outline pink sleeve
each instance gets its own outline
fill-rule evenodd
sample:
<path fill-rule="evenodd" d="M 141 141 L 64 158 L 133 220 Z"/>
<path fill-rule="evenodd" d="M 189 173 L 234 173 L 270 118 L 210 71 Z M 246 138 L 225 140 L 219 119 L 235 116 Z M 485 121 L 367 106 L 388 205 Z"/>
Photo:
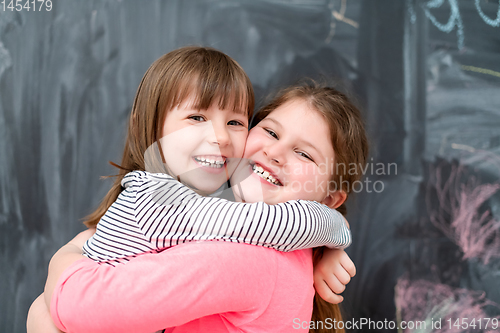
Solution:
<path fill-rule="evenodd" d="M 51 314 L 54 321 L 60 329 L 69 332 L 102 332 L 119 331 L 123 333 L 150 332 L 169 327 L 178 326 L 198 318 L 217 313 L 232 311 L 248 311 L 266 307 L 272 297 L 277 269 L 277 258 L 275 250 L 255 246 L 222 242 L 196 242 L 177 246 L 157 254 L 147 254 L 141 255 L 127 263 L 114 267 L 107 265 L 100 265 L 86 258 L 75 263 L 64 272 L 57 284 L 51 303 Z"/>

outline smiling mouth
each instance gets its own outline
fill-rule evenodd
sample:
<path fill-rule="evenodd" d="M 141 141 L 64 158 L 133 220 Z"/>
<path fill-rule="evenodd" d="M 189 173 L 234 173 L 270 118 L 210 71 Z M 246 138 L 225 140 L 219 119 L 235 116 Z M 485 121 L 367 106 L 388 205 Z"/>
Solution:
<path fill-rule="evenodd" d="M 195 161 L 199 163 L 201 165 L 207 167 L 219 169 L 223 167 L 226 162 L 226 158 L 221 156 L 214 156 L 208 155 L 210 156 L 197 156 L 193 157 Z"/>
<path fill-rule="evenodd" d="M 262 167 L 258 165 L 254 164 L 252 164 L 252 171 L 260 177 L 265 180 L 271 184 L 278 186 L 284 186 L 281 182 Z"/>

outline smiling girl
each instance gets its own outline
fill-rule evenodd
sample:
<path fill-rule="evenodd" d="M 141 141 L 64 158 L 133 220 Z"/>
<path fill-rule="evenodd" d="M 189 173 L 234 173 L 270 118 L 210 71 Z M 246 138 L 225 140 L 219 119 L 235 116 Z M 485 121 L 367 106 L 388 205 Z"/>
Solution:
<path fill-rule="evenodd" d="M 115 330 L 115 325 L 123 324 L 122 330 L 137 331 L 138 327 L 130 324 L 131 317 L 123 307 L 127 303 L 133 310 L 141 302 L 159 305 L 150 301 L 156 294 L 140 297 L 128 287 L 127 294 L 142 299 L 128 302 L 112 301 L 113 297 L 124 296 L 123 290 L 113 292 L 115 282 L 129 280 L 123 286 L 134 282 L 134 289 L 152 285 L 146 281 L 139 282 L 141 276 L 155 278 L 154 270 L 159 270 L 160 266 L 127 275 L 122 268 L 130 265 L 140 267 L 145 252 L 154 252 L 182 242 L 203 239 L 219 239 L 271 247 L 282 250 L 291 250 L 323 245 L 348 245 L 350 241 L 344 218 L 331 209 L 342 204 L 343 196 L 323 188 L 319 195 L 307 192 L 302 193 L 319 202 L 297 201 L 284 203 L 279 196 L 270 201 L 277 206 L 261 203 L 250 204 L 223 202 L 217 198 L 203 198 L 168 175 L 135 170 L 147 170 L 148 160 L 143 155 L 157 140 L 161 160 L 152 162 L 154 172 L 168 172 L 201 194 L 206 194 L 218 188 L 227 178 L 234 163 L 232 159 L 242 157 L 248 119 L 251 114 L 253 95 L 248 79 L 237 65 L 217 52 L 200 48 L 185 48 L 170 53 L 152 65 L 140 85 L 131 118 L 127 144 L 122 163 L 120 176 L 101 206 L 87 221 L 88 226 L 98 226 L 97 234 L 85 246 L 86 255 L 94 260 L 116 266 L 111 272 L 100 265 L 98 271 L 82 269 L 80 261 L 64 272 L 75 260 L 68 260 L 63 250 L 52 259 L 45 297 L 50 304 L 52 292 L 57 288 L 57 297 L 52 302 L 53 316 L 63 329 L 61 319 L 64 314 L 70 319 L 66 326 L 79 321 L 94 326 L 80 331 Z M 253 283 L 252 273 L 260 272 L 272 280 L 267 274 L 272 273 L 284 277 L 298 268 L 309 275 L 295 274 L 303 282 L 313 277 L 308 262 L 309 252 L 296 251 L 290 257 L 284 256 L 287 269 L 275 270 L 274 265 L 266 266 L 266 260 L 278 260 L 265 251 L 264 261 L 256 260 L 233 272 L 238 280 Z M 81 316 L 81 312 L 72 312 L 76 305 L 70 286 L 79 286 L 77 298 L 91 300 L 100 282 L 111 283 L 106 289 L 107 296 L 94 303 L 95 316 L 91 322 Z M 168 266 L 190 263 L 189 272 L 205 263 L 205 269 L 217 264 L 220 246 L 212 245 L 215 250 L 209 262 L 200 257 L 194 263 L 188 258 L 206 245 L 190 244 L 189 252 L 181 246 L 183 260 L 172 258 Z M 158 309 L 147 315 L 136 316 L 137 320 L 155 328 L 184 324 L 191 314 L 186 310 L 172 321 L 150 317 L 158 313 Z M 291 302 L 289 310 L 280 312 L 283 318 L 299 311 L 302 315 L 308 311 L 306 292 L 310 292 L 312 284 L 299 292 L 300 303 Z M 353 274 L 353 268 L 338 264 L 341 278 L 334 279 L 340 286 L 329 285 L 331 290 L 341 290 Z M 197 301 L 194 307 L 207 315 L 222 312 L 227 308 Z M 239 297 L 222 303 L 226 306 L 249 304 L 266 289 L 247 294 L 243 303 Z M 237 268 L 250 258 L 255 249 L 244 246 L 233 254 L 240 253 Z M 115 309 L 120 312 L 121 323 L 107 312 Z M 259 297 L 259 309 L 264 309 L 267 297 Z M 210 292 L 220 296 L 226 293 L 214 286 Z M 175 288 L 177 297 L 185 297 L 185 289 Z M 300 194 L 290 192 L 289 199 L 301 199 Z M 212 61 L 199 61 L 208 54 Z M 140 254 L 126 265 L 118 265 Z M 189 273 L 178 274 L 189 281 Z M 65 295 L 71 295 L 71 303 L 66 303 Z M 203 66 L 219 66 L 206 71 Z M 88 284 L 96 284 L 88 294 Z M 222 62 L 228 66 L 225 70 L 220 68 Z M 168 280 L 175 287 L 175 277 Z M 222 273 L 222 268 L 209 271 Z M 176 313 L 166 310 L 165 316 Z M 214 280 L 220 285 L 222 278 L 218 278 Z M 273 179 L 266 175 L 266 183 Z M 213 296 L 207 299 L 211 301 L 218 299 Z M 245 290 L 255 290 L 249 285 Z M 301 258 L 297 267 L 296 258 Z"/>
<path fill-rule="evenodd" d="M 335 89 L 311 83 L 285 88 L 265 107 L 256 116 L 258 123 L 249 133 L 244 155 L 246 163 L 240 163 L 231 181 L 244 183 L 245 186 L 237 187 L 235 193 L 238 198 L 253 201 L 255 189 L 262 186 L 262 195 L 265 202 L 277 203 L 296 198 L 318 201 L 345 213 L 345 201 L 352 189 L 352 185 L 361 178 L 362 172 L 347 172 L 352 162 L 361 167 L 365 165 L 368 154 L 368 142 L 360 112 L 345 95 Z M 316 291 L 322 293 L 324 288 L 343 291 L 350 278 L 344 270 L 335 271 L 336 278 L 325 283 L 316 273 L 324 268 L 323 264 L 326 257 L 339 254 L 338 252 L 326 251 L 322 248 L 315 248 L 314 253 L 315 273 L 314 280 Z M 326 318 L 342 320 L 339 306 L 325 302 L 317 293 L 314 300 L 314 309 L 311 321 L 325 323 Z M 343 329 L 311 329 L 310 332 L 343 332 Z M 309 319 L 298 322 L 310 324 Z M 295 325 L 295 329 L 305 327 Z M 342 262 L 347 268 L 348 262 Z"/>
<path fill-rule="evenodd" d="M 294 332 L 298 330 L 307 330 L 313 308 L 313 257 L 311 249 L 281 252 L 266 248 L 225 242 L 198 242 L 179 245 L 158 254 L 144 254 L 122 266 L 95 265 L 87 259 L 81 259 L 59 278 L 53 309 L 66 325 L 76 332 L 146 332 L 167 326 L 166 332 Z M 333 89 L 310 86 L 288 88 L 268 109 L 269 114 L 250 131 L 245 152 L 245 161 L 235 172 L 235 177 L 240 177 L 242 192 L 236 193 L 236 197 L 252 200 L 252 186 L 263 186 L 262 194 L 266 200 L 279 203 L 300 195 L 339 207 L 344 203 L 351 183 L 361 175 L 332 174 L 328 163 L 366 163 L 367 141 L 359 112 L 344 95 Z M 340 319 L 338 308 L 330 306 L 315 297 L 313 320 Z M 341 270 L 337 273 L 338 283 L 345 284 L 351 279 L 348 270 Z M 344 194 L 338 194 L 336 183 L 342 177 L 348 181 L 339 183 L 346 186 Z M 76 257 L 81 252 L 76 245 L 70 249 Z M 340 266 L 350 264 L 339 257 Z M 322 255 L 316 250 L 315 261 Z M 313 192 L 308 184 L 315 184 Z"/>
<path fill-rule="evenodd" d="M 213 197 L 206 197 L 224 184 L 240 162 L 248 134 L 248 119 L 253 110 L 253 91 L 246 75 L 236 62 L 220 52 L 194 47 L 173 51 L 156 60 L 145 74 L 137 93 L 130 122 L 128 143 L 121 166 L 123 173 L 116 181 L 120 190 L 115 199 L 114 193 L 103 200 L 103 205 L 85 222 L 88 227 L 97 226 L 96 234 L 84 245 L 84 254 L 95 261 L 112 265 L 123 263 L 140 254 L 157 251 L 189 241 L 204 240 L 220 240 L 264 246 L 284 251 L 325 246 L 344 248 L 350 244 L 350 233 L 344 218 L 334 208 L 328 197 L 340 195 L 332 191 L 326 199 L 304 193 L 291 194 L 283 201 L 263 200 L 260 186 L 252 186 L 249 190 L 253 196 L 249 203 L 230 202 Z M 304 174 L 302 178 L 314 175 Z"/>
<path fill-rule="evenodd" d="M 243 184 L 241 192 L 235 191 L 237 198 L 252 202 L 256 202 L 255 194 L 262 192 L 264 203 L 275 204 L 299 198 L 305 200 L 321 202 L 330 207 L 337 207 L 346 200 L 346 191 L 327 191 L 331 176 L 329 172 L 335 156 L 331 142 L 324 139 L 329 137 L 329 129 L 323 118 L 318 116 L 317 112 L 310 108 L 308 100 L 296 99 L 282 104 L 255 126 L 249 134 L 245 150 L 246 163 L 241 163 L 230 181 Z M 249 178 L 245 180 L 247 174 L 252 174 Z M 244 169 L 250 168 L 253 172 Z"/>

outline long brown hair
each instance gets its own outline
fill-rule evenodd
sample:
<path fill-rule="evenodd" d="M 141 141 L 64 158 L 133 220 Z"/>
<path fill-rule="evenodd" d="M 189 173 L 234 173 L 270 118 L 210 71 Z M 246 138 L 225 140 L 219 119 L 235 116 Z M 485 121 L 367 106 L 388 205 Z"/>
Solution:
<path fill-rule="evenodd" d="M 298 85 L 289 87 L 281 91 L 264 107 L 257 113 L 255 121 L 260 121 L 280 106 L 295 100 L 305 100 L 311 108 L 323 116 L 329 127 L 330 137 L 334 151 L 336 167 L 330 182 L 330 190 L 342 190 L 349 196 L 354 182 L 360 179 L 363 173 L 359 172 L 365 165 L 368 155 L 368 142 L 361 114 L 357 107 L 351 102 L 347 96 L 334 88 L 322 85 L 312 81 L 306 81 Z M 320 321 L 324 323 L 327 318 L 342 320 L 340 307 L 326 302 L 316 293 L 314 301 L 312 320 L 316 323 Z M 313 253 L 313 263 L 315 264 L 322 258 L 323 248 L 314 248 Z M 322 328 L 310 329 L 310 331 L 318 333 L 329 332 L 343 333 L 345 329 L 329 330 Z M 346 207 L 344 203 L 336 209 L 345 216 Z M 356 173 L 347 167 L 356 164 Z"/>
<path fill-rule="evenodd" d="M 194 97 L 193 109 L 206 109 L 217 102 L 220 109 L 229 109 L 252 116 L 254 105 L 254 93 L 250 80 L 239 64 L 229 56 L 215 49 L 204 47 L 191 46 L 177 49 L 164 55 L 155 61 L 146 72 L 138 88 L 133 105 L 129 121 L 127 137 L 122 159 L 120 166 L 112 163 L 119 168 L 119 173 L 116 177 L 113 186 L 106 195 L 97 209 L 85 219 L 84 224 L 88 227 L 95 227 L 101 218 L 122 191 L 121 182 L 123 178 L 128 172 L 136 170 L 145 170 L 145 162 L 144 155 L 147 149 L 161 138 L 166 114 L 189 97 Z M 161 145 L 159 149 L 161 154 Z"/>

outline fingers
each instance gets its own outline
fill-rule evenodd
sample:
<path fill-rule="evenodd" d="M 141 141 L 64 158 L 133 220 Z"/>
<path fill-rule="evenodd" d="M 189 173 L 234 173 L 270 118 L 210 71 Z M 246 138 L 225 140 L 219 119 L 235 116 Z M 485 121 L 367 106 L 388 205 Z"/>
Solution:
<path fill-rule="evenodd" d="M 328 268 L 330 269 L 329 274 L 326 274 L 326 272 L 323 272 L 324 276 L 335 277 L 338 281 L 344 285 L 346 285 L 350 282 L 351 278 L 356 275 L 356 270 L 353 262 L 344 251 L 339 252 L 340 256 L 338 259 L 338 264 L 334 265 Z M 329 282 L 334 278 L 330 278 L 327 282 Z"/>
<path fill-rule="evenodd" d="M 340 263 L 350 276 L 350 277 L 354 277 L 356 274 L 356 268 L 353 262 L 345 252 L 343 252 L 343 254 L 340 259 Z"/>
<path fill-rule="evenodd" d="M 332 284 L 336 284 L 333 282 L 336 281 L 341 284 L 345 286 L 346 285 L 350 282 L 351 278 L 350 274 L 344 269 L 335 270 L 333 274 L 329 276 L 329 278 L 327 282 L 330 286 L 331 287 L 330 281 L 332 281 Z"/>
<path fill-rule="evenodd" d="M 344 291 L 346 287 L 344 283 L 336 276 L 342 274 L 341 279 L 345 281 L 349 281 L 350 277 L 348 273 L 342 269 L 337 272 L 337 275 L 333 274 L 319 275 L 314 277 L 314 285 L 317 292 L 322 299 L 330 303 L 335 304 L 341 303 L 343 300 L 343 296 L 337 295 Z"/>
<path fill-rule="evenodd" d="M 315 282 L 315 287 L 316 291 L 321 298 L 327 302 L 334 304 L 342 303 L 343 299 L 344 298 L 340 295 L 335 294 L 329 287 L 326 283 L 325 281 L 322 281 L 317 284 Z"/>
<path fill-rule="evenodd" d="M 342 293 L 346 288 L 346 286 L 356 274 L 356 269 L 354 264 L 345 251 L 336 249 L 328 249 L 323 254 L 323 256 L 319 262 L 315 265 L 314 278 L 314 282 L 316 290 L 321 297 L 326 301 L 335 304 L 342 302 L 343 297 L 337 294 Z"/>
<path fill-rule="evenodd" d="M 334 294 L 339 294 L 343 292 L 344 291 L 346 287 L 345 284 L 340 281 L 339 280 L 336 276 L 328 276 L 324 281 L 332 292 L 336 293 Z"/>

